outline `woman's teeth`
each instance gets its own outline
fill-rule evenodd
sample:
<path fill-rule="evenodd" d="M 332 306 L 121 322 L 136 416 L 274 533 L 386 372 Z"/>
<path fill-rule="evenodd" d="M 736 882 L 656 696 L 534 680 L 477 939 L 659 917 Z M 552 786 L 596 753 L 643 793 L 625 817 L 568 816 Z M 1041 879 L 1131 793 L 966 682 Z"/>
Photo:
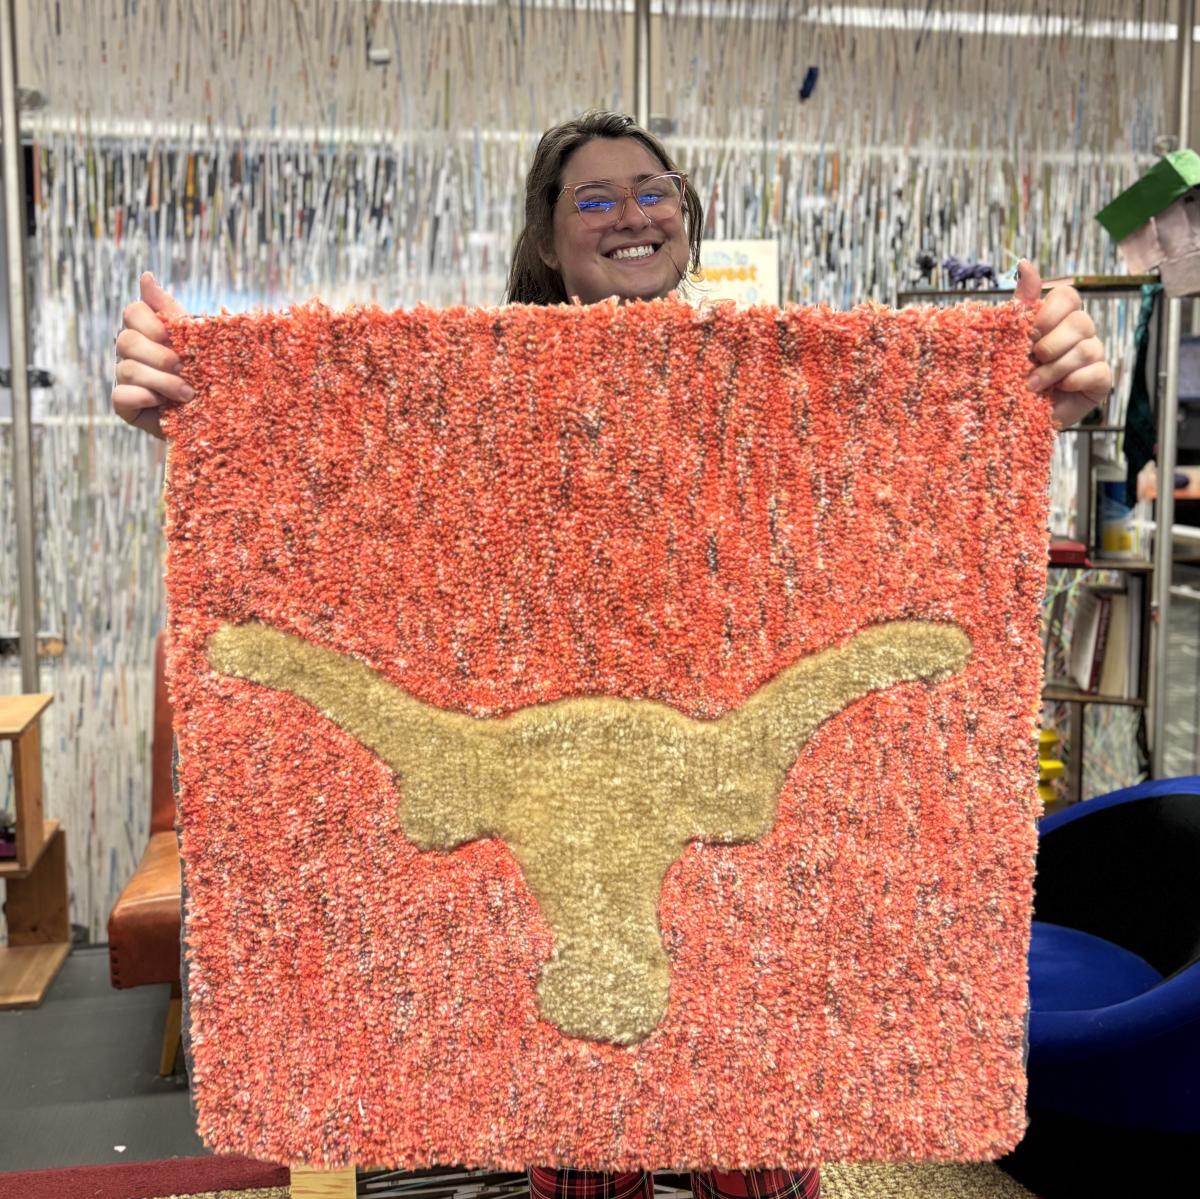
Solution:
<path fill-rule="evenodd" d="M 646 245 L 621 249 L 612 252 L 609 256 L 613 259 L 631 259 L 647 257 L 655 253 L 658 247 Z"/>

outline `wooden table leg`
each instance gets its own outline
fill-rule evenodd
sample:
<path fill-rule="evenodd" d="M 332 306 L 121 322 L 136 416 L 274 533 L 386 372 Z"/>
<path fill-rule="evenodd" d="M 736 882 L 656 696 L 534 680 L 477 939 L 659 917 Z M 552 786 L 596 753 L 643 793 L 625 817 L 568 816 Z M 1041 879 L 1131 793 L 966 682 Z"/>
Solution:
<path fill-rule="evenodd" d="M 182 999 L 181 994 L 181 983 L 177 982 L 172 985 L 171 995 L 167 1012 L 160 1058 L 160 1076 L 166 1077 L 172 1074 L 181 1042 Z"/>

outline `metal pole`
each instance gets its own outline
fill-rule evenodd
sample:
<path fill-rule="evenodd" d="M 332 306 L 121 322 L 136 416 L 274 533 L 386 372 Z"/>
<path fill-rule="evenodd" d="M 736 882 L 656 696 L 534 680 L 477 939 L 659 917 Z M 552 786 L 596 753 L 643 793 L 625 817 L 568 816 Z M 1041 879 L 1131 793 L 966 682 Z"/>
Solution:
<path fill-rule="evenodd" d="M 635 0 L 634 19 L 634 49 L 635 119 L 642 128 L 649 128 L 651 99 L 650 82 L 651 29 L 650 12 L 650 0 Z"/>
<path fill-rule="evenodd" d="M 1159 409 L 1157 469 L 1158 488 L 1154 553 L 1153 611 L 1155 622 L 1154 682 L 1152 699 L 1153 711 L 1153 739 L 1151 747 L 1151 777 L 1162 777 L 1164 770 L 1167 688 L 1169 615 L 1172 578 L 1174 506 L 1174 478 L 1176 462 L 1178 393 L 1182 320 L 1182 300 L 1173 296 L 1166 301 L 1165 344 L 1165 377 Z M 1177 32 L 1178 66 L 1177 149 L 1187 148 L 1190 137 L 1190 118 L 1195 0 L 1180 0 Z"/>
<path fill-rule="evenodd" d="M 26 285 L 24 166 L 17 106 L 17 70 L 15 36 L 15 0 L 0 0 L 0 168 L 3 172 L 4 212 L 13 429 L 13 448 L 18 588 L 18 626 L 22 690 L 29 693 L 40 690 L 37 648 L 38 617 L 33 490 L 33 458 L 29 378 L 28 301 Z"/>

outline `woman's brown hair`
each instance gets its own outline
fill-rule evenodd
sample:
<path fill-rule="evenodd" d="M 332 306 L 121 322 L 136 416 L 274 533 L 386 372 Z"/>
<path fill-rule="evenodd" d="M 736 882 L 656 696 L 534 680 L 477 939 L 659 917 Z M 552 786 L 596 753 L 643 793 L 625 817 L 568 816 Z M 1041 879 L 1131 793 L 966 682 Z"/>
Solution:
<path fill-rule="evenodd" d="M 540 139 L 526 180 L 525 201 L 525 224 L 516 242 L 509 278 L 506 298 L 509 303 L 555 304 L 569 301 L 560 273 L 546 264 L 541 255 L 553 246 L 553 211 L 562 187 L 561 178 L 564 166 L 575 150 L 597 138 L 635 138 L 661 163 L 664 171 L 677 172 L 678 168 L 656 137 L 636 124 L 631 116 L 605 111 L 591 111 L 547 130 Z M 703 221 L 702 204 L 690 181 L 685 180 L 683 204 L 684 219 L 690 248 L 689 271 L 696 271 L 699 265 Z"/>

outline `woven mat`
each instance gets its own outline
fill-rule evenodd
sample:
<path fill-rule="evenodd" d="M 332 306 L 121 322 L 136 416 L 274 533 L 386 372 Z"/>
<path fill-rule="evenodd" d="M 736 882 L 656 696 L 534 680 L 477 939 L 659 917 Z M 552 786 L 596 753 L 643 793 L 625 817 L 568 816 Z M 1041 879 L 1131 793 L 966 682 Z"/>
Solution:
<path fill-rule="evenodd" d="M 1032 1193 L 991 1163 L 970 1164 L 906 1165 L 828 1165 L 822 1169 L 822 1199 L 1029 1199 Z"/>
<path fill-rule="evenodd" d="M 408 1168 L 448 1160 L 513 1169 L 535 1160 L 595 1168 L 917 1158 L 993 1161 L 1024 1135 L 1023 1040 L 1037 801 L 1035 744 L 1051 427 L 1047 401 L 1027 391 L 1030 315 L 1014 305 L 936 310 L 692 309 L 668 303 L 341 314 L 319 308 L 175 323 L 170 332 L 199 398 L 168 417 L 169 677 L 179 739 L 181 844 L 187 885 L 188 1042 L 199 1131 L 211 1148 L 272 1161 L 374 1161 Z"/>
<path fill-rule="evenodd" d="M 290 1193 L 290 1188 L 286 1187 L 258 1188 L 247 1190 L 206 1192 L 184 1196 L 178 1195 L 167 1196 L 163 1199 L 289 1199 Z"/>

